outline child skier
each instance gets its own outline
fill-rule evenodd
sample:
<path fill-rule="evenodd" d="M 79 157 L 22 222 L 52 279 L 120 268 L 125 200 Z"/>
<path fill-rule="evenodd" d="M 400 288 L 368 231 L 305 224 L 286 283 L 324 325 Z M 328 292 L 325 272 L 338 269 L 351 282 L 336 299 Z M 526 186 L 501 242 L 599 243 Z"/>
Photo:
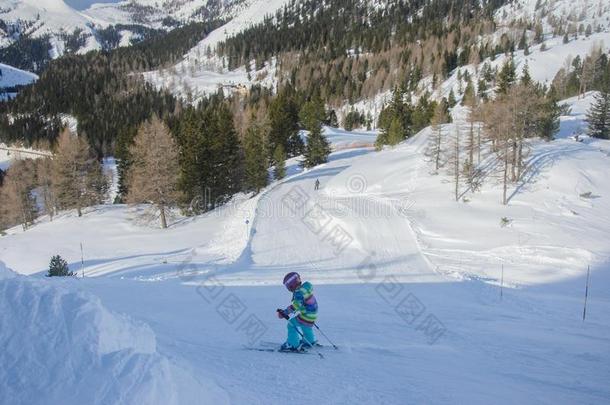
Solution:
<path fill-rule="evenodd" d="M 281 351 L 298 351 L 316 344 L 316 340 L 312 329 L 317 318 L 318 305 L 313 293 L 313 286 L 308 282 L 301 283 L 300 275 L 295 272 L 290 272 L 284 278 L 283 283 L 289 291 L 293 293 L 291 305 L 284 309 L 277 309 L 278 318 L 283 318 L 288 320 L 287 329 L 287 340 L 280 348 Z M 296 314 L 296 316 L 290 317 L 291 314 Z"/>

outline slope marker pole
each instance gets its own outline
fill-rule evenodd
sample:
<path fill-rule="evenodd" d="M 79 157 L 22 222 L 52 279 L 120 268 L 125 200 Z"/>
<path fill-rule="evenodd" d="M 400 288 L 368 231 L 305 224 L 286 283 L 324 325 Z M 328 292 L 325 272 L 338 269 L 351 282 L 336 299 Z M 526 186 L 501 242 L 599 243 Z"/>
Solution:
<path fill-rule="evenodd" d="M 86 277 L 85 276 L 84 269 L 84 262 L 83 245 L 81 241 L 80 245 L 81 255 L 81 266 L 82 278 Z"/>
<path fill-rule="evenodd" d="M 500 294 L 500 298 L 502 301 L 503 297 L 503 289 L 504 271 L 504 266 L 502 263 L 501 268 L 501 279 Z"/>
<path fill-rule="evenodd" d="M 586 315 L 587 304 L 588 296 L 589 285 L 590 275 L 590 264 L 587 269 L 587 277 L 586 282 L 585 297 L 584 301 L 583 318 L 583 322 L 585 321 Z"/>

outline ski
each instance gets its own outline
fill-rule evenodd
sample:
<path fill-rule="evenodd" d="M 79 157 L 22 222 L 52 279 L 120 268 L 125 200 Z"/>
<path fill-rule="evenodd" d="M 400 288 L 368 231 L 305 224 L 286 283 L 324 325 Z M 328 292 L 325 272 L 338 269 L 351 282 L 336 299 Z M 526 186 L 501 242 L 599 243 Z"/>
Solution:
<path fill-rule="evenodd" d="M 245 350 L 253 351 L 266 352 L 275 352 L 279 353 L 296 354 L 314 354 L 307 351 L 308 350 L 294 351 L 283 351 L 278 349 L 263 347 L 244 347 Z"/>
<path fill-rule="evenodd" d="M 281 343 L 274 342 L 268 341 L 262 341 L 258 343 L 260 344 L 258 345 L 265 347 L 277 347 L 281 346 Z M 328 349 L 332 347 L 333 346 L 323 345 L 319 343 L 317 343 L 313 346 L 318 349 Z M 310 350 L 310 348 L 306 348 L 306 350 Z"/>

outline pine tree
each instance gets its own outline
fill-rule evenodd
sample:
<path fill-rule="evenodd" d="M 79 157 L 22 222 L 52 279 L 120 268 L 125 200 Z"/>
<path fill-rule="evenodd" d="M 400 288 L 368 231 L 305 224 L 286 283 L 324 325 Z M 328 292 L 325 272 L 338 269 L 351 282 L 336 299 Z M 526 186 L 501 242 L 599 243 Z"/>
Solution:
<path fill-rule="evenodd" d="M 596 138 L 605 139 L 610 139 L 610 91 L 601 91 L 595 95 L 595 100 L 591 106 L 587 113 L 588 131 L 589 135 Z"/>
<path fill-rule="evenodd" d="M 141 125 L 130 151 L 133 161 L 128 176 L 129 191 L 127 197 L 127 201 L 132 204 L 146 203 L 152 204 L 159 213 L 162 229 L 167 228 L 167 211 L 179 202 L 178 179 L 179 172 L 178 153 L 178 148 L 168 128 L 158 117 L 154 117 Z"/>
<path fill-rule="evenodd" d="M 554 136 L 560 129 L 560 123 L 561 107 L 559 104 L 557 99 L 553 97 L 550 92 L 546 97 L 537 97 L 540 99 L 539 118 L 536 123 L 536 135 L 548 140 L 552 140 Z"/>
<path fill-rule="evenodd" d="M 317 96 L 304 104 L 299 114 L 300 121 L 305 129 L 311 131 L 312 129 L 322 125 L 324 121 L 326 116 L 326 112 L 322 100 Z"/>
<path fill-rule="evenodd" d="M 592 26 L 589 24 L 588 24 L 585 31 L 585 35 L 587 38 L 592 35 Z"/>
<path fill-rule="evenodd" d="M 518 49 L 525 49 L 527 46 L 527 39 L 526 30 L 523 30 L 522 35 L 518 44 Z"/>
<path fill-rule="evenodd" d="M 268 116 L 269 122 L 269 145 L 270 151 L 274 151 L 280 143 L 289 157 L 293 157 L 302 154 L 304 145 L 299 133 L 299 128 L 298 123 L 299 119 L 298 108 L 292 95 L 290 87 L 280 91 L 277 97 L 270 103 Z"/>
<path fill-rule="evenodd" d="M 131 157 L 129 154 L 129 149 L 137 132 L 138 126 L 131 126 L 120 131 L 117 137 L 115 150 L 115 154 L 117 161 L 118 187 L 118 193 L 114 203 L 123 203 L 128 193 L 127 176 L 131 162 Z"/>
<path fill-rule="evenodd" d="M 309 102 L 305 103 L 300 113 L 300 119 L 304 126 L 309 132 L 307 143 L 305 148 L 303 166 L 309 168 L 327 162 L 331 150 L 330 145 L 322 132 L 322 126 L 325 116 L 324 106 L 319 97 L 314 97 Z"/>
<path fill-rule="evenodd" d="M 339 126 L 338 121 L 337 115 L 334 109 L 332 110 L 330 110 L 327 120 L 327 125 L 328 125 L 335 128 Z"/>
<path fill-rule="evenodd" d="M 488 89 L 487 82 L 482 78 L 481 78 L 478 83 L 478 95 L 482 100 L 486 100 L 487 98 L 487 93 L 486 93 Z"/>
<path fill-rule="evenodd" d="M 56 153 L 53 160 L 53 185 L 58 207 L 62 209 L 76 209 L 79 217 L 82 216 L 82 209 L 88 206 L 98 204 L 102 202 L 108 190 L 108 183 L 103 174 L 101 166 L 92 153 L 86 140 L 73 134 L 67 129 L 61 133 L 58 141 Z"/>
<path fill-rule="evenodd" d="M 50 221 L 52 221 L 56 210 L 57 204 L 53 186 L 53 177 L 52 173 L 53 163 L 51 158 L 43 158 L 38 160 L 37 175 L 37 182 L 39 186 L 39 193 L 42 199 L 44 209 L 46 214 L 49 215 Z"/>
<path fill-rule="evenodd" d="M 448 104 L 449 108 L 454 108 L 457 103 L 456 99 L 455 94 L 452 87 L 448 96 Z"/>
<path fill-rule="evenodd" d="M 393 118 L 394 114 L 391 107 L 384 107 L 381 111 L 379 115 L 378 121 L 378 125 L 379 131 L 376 139 L 375 144 L 377 150 L 381 150 L 383 146 L 388 144 L 388 134 Z"/>
<path fill-rule="evenodd" d="M 49 266 L 47 277 L 64 277 L 75 276 L 75 273 L 71 272 L 69 268 L 68 264 L 61 256 L 57 255 L 52 257 Z"/>
<path fill-rule="evenodd" d="M 442 124 L 448 123 L 449 116 L 447 110 L 447 104 L 444 98 L 437 105 L 431 122 L 432 126 L 432 133 L 429 139 L 429 141 L 427 153 L 433 161 L 435 166 L 435 171 L 438 171 L 442 165 L 443 155 L 443 139 Z"/>
<path fill-rule="evenodd" d="M 537 44 L 538 43 L 542 42 L 544 38 L 543 33 L 543 28 L 541 24 L 541 23 L 538 22 L 535 26 L 535 35 L 534 40 Z"/>
<path fill-rule="evenodd" d="M 206 184 L 205 175 L 212 170 L 207 158 L 208 153 L 207 126 L 202 112 L 193 108 L 188 108 L 182 114 L 176 127 L 174 132 L 179 145 L 180 155 L 179 153 L 180 174 L 178 182 L 182 197 L 181 203 L 190 208 L 189 214 L 197 214 L 204 212 L 208 209 L 209 199 L 209 194 L 206 189 Z"/>
<path fill-rule="evenodd" d="M 274 172 L 274 176 L 275 180 L 279 180 L 284 178 L 286 174 L 286 169 L 285 165 L 286 155 L 284 149 L 282 145 L 278 145 L 275 150 L 273 154 L 273 160 L 275 163 Z"/>
<path fill-rule="evenodd" d="M 249 191 L 254 191 L 257 193 L 268 184 L 268 161 L 265 151 L 264 138 L 262 129 L 259 125 L 254 124 L 247 130 L 244 141 L 244 149 L 245 189 Z"/>
<path fill-rule="evenodd" d="M 497 94 L 507 94 L 508 90 L 514 83 L 516 79 L 515 65 L 511 57 L 504 64 L 498 75 Z"/>
<path fill-rule="evenodd" d="M 472 99 L 473 100 L 476 96 L 473 83 L 469 80 L 467 83 L 462 100 L 462 105 L 472 105 L 473 103 Z"/>
<path fill-rule="evenodd" d="M 475 124 L 477 120 L 477 116 L 479 101 L 473 89 L 469 96 L 464 99 L 464 105 L 469 108 L 468 115 L 468 121 L 469 125 L 468 136 L 466 144 L 466 149 L 468 153 L 467 157 L 464 161 L 464 173 L 466 176 L 466 180 L 471 189 L 475 189 L 475 175 L 476 173 L 474 160 L 475 150 L 479 156 L 480 152 L 480 140 L 475 142 Z"/>
<path fill-rule="evenodd" d="M 231 197 L 241 189 L 243 177 L 243 157 L 238 136 L 233 123 L 233 116 L 225 102 L 215 100 L 200 109 L 190 108 L 183 113 L 175 130 L 176 135 L 180 148 L 180 174 L 179 187 L 182 192 L 182 202 L 190 208 L 190 212 L 194 214 L 205 212 L 228 201 Z"/>
<path fill-rule="evenodd" d="M 21 224 L 23 230 L 27 230 L 30 225 L 34 222 L 37 214 L 37 206 L 33 191 L 36 185 L 35 170 L 35 163 L 31 160 L 20 160 L 14 162 L 7 172 L 5 177 L 3 186 L 0 190 L 0 215 L 3 228 Z"/>
<path fill-rule="evenodd" d="M 532 83 L 532 79 L 530 74 L 529 71 L 528 63 L 526 62 L 523 68 L 521 78 L 521 84 L 527 86 L 531 85 Z"/>
<path fill-rule="evenodd" d="M 310 168 L 326 162 L 328 161 L 328 156 L 331 151 L 330 145 L 326 138 L 322 133 L 322 128 L 319 126 L 312 129 L 309 134 L 302 164 L 305 168 Z"/>
<path fill-rule="evenodd" d="M 388 144 L 393 146 L 396 145 L 404 140 L 404 129 L 401 120 L 395 116 L 392 120 L 390 127 L 388 131 L 388 139 L 387 137 Z"/>
<path fill-rule="evenodd" d="M 241 190 L 243 174 L 243 155 L 239 138 L 234 126 L 234 120 L 232 112 L 226 104 L 223 103 L 213 109 L 214 124 L 211 129 L 212 139 L 212 146 L 209 159 L 213 165 L 213 170 L 209 181 L 214 198 L 214 206 L 226 203 L 233 195 Z"/>

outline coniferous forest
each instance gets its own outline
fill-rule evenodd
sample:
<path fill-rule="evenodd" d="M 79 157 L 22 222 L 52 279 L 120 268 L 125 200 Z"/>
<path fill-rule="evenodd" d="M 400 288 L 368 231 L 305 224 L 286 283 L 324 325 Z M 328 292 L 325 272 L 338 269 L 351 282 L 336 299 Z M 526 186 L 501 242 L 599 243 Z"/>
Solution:
<path fill-rule="evenodd" d="M 544 41 L 539 22 L 517 22 L 512 28 L 524 35 L 501 35 L 497 41 L 480 40 L 496 32 L 493 13 L 507 1 L 443 0 L 389 1 L 386 7 L 376 8 L 373 1 L 349 0 L 293 0 L 275 15 L 219 43 L 217 50 L 229 70 L 253 63 L 257 70 L 271 59 L 277 60 L 276 89 L 254 84 L 245 94 L 224 94 L 222 88 L 193 104 L 145 81 L 140 73 L 173 67 L 192 47 L 223 22 L 192 23 L 165 33 L 151 30 L 142 34 L 146 39 L 128 47 L 116 48 L 119 39 L 116 27 L 100 31 L 104 49 L 77 56 L 73 51 L 53 61 L 37 57 L 47 53 L 43 39 L 29 42 L 27 38 L 0 52 L 0 58 L 40 72 L 39 81 L 20 90 L 16 99 L 0 102 L 0 142 L 16 142 L 60 153 L 69 141 L 58 138 L 72 117 L 78 124 L 76 131 L 89 160 L 113 155 L 118 161 L 119 193 L 116 202 L 142 202 L 151 195 L 161 212 L 176 205 L 188 214 L 200 214 L 226 202 L 238 191 L 258 192 L 268 184 L 270 167 L 275 180 L 286 176 L 285 160 L 303 154 L 303 166 L 307 168 L 326 162 L 331 149 L 322 132 L 322 125 L 342 126 L 348 131 L 359 127 L 378 128 L 377 149 L 398 144 L 431 124 L 434 132 L 428 153 L 437 170 L 450 165 L 457 184 L 463 177 L 472 191 L 481 186 L 478 168 L 483 143 L 487 141 L 505 167 L 504 184 L 518 181 L 523 175 L 529 138 L 553 139 L 561 109 L 557 101 L 592 90 L 603 91 L 590 115 L 593 136 L 608 137 L 608 90 L 610 86 L 610 65 L 607 54 L 597 50 L 561 69 L 549 87 L 533 82 L 526 66 L 517 72 L 511 54 Z M 50 191 L 55 183 L 70 183 L 69 178 L 44 178 L 44 166 L 32 164 L 27 183 L 15 181 L 15 167 L 0 175 L 0 180 L 11 185 L 13 206 L 21 208 L 21 214 L 12 217 L 30 220 L 37 209 L 29 199 L 30 191 L 44 183 Z M 459 103 L 469 109 L 468 159 L 440 158 L 453 141 L 443 134 L 441 126 L 451 120 L 450 110 Z M 161 165 L 177 181 L 158 185 L 148 183 L 142 167 L 160 167 L 155 154 L 142 150 L 144 144 L 157 142 L 170 150 L 178 165 Z M 339 119 L 335 110 L 384 92 L 392 95 L 379 111 L 363 113 L 353 108 Z M 82 184 L 93 203 L 103 200 L 104 187 L 95 174 L 90 182 L 84 173 Z M 461 89 L 438 100 L 430 93 L 456 72 Z M 49 191 L 49 210 L 83 205 L 80 201 L 61 202 Z M 66 36 L 66 47 L 77 49 L 83 38 L 76 32 Z M 504 54 L 508 61 L 495 69 L 486 62 Z M 509 134 L 498 130 L 499 123 L 517 129 Z M 478 78 L 474 77 L 464 66 L 476 65 Z M 159 186 L 166 195 L 144 192 Z M 423 78 L 431 79 L 430 87 L 420 88 Z M 553 35 L 565 32 L 559 22 Z M 306 130 L 308 142 L 303 141 L 301 131 Z M 491 135 L 481 137 L 481 127 Z M 515 104 L 521 97 L 525 101 L 517 108 Z"/>

